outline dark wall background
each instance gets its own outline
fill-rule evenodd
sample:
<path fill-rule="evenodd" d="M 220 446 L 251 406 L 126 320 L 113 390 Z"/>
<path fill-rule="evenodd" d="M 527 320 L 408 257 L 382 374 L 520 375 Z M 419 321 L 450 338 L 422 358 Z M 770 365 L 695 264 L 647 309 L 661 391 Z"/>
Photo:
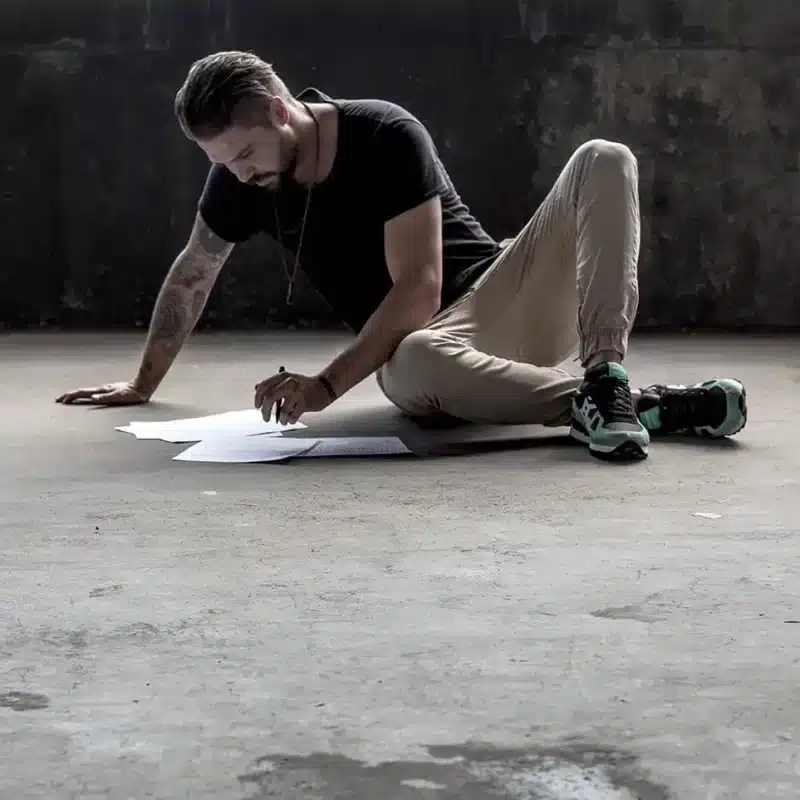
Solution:
<path fill-rule="evenodd" d="M 800 2 L 791 0 L 347 0 L 3 0 L 0 15 L 0 325 L 146 325 L 163 275 L 186 239 L 207 166 L 201 153 L 184 140 L 172 116 L 172 99 L 193 59 L 219 49 L 253 49 L 272 62 L 295 91 L 311 84 L 338 96 L 380 96 L 406 105 L 428 124 L 462 195 L 496 238 L 511 236 L 524 224 L 577 144 L 597 136 L 623 140 L 640 158 L 643 221 L 641 326 L 695 327 L 800 324 Z M 326 324 L 328 312 L 307 285 L 290 313 L 283 308 L 285 280 L 274 244 L 262 239 L 238 250 L 216 289 L 204 321 L 215 325 Z"/>

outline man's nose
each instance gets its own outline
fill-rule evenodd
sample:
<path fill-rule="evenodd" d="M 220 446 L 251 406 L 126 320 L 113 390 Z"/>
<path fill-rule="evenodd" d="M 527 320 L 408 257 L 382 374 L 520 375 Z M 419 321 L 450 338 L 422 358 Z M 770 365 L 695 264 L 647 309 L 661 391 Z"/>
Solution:
<path fill-rule="evenodd" d="M 234 173 L 238 180 L 243 183 L 247 183 L 252 177 L 254 173 L 251 166 L 241 165 L 234 165 Z"/>

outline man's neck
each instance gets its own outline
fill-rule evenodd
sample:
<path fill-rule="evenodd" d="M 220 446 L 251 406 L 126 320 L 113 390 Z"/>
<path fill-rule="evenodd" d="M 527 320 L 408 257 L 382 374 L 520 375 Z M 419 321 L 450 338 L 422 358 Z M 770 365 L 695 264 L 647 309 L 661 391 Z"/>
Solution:
<path fill-rule="evenodd" d="M 326 104 L 308 104 L 307 108 L 300 105 L 296 125 L 298 140 L 298 162 L 294 174 L 294 180 L 302 185 L 309 186 L 322 182 L 330 173 L 335 156 L 336 144 L 336 108 Z"/>

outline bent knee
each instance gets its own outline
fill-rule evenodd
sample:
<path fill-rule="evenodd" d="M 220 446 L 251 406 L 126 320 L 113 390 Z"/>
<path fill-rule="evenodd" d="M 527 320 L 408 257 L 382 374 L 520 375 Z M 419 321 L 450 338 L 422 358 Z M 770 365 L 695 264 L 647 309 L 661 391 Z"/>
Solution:
<path fill-rule="evenodd" d="M 399 379 L 408 380 L 412 378 L 428 377 L 431 372 L 435 373 L 441 361 L 443 341 L 440 333 L 427 329 L 422 329 L 413 332 L 405 337 L 398 346 L 390 359 L 381 370 L 384 379 Z"/>
<path fill-rule="evenodd" d="M 597 167 L 607 167 L 627 173 L 638 169 L 638 162 L 633 152 L 627 145 L 617 142 L 601 139 L 594 139 L 585 143 L 577 150 L 576 154 L 585 158 L 589 158 L 592 166 Z"/>
<path fill-rule="evenodd" d="M 459 340 L 441 332 L 423 329 L 414 332 L 403 339 L 391 358 L 378 372 L 378 383 L 384 394 L 397 406 L 410 414 L 427 414 L 440 412 L 440 396 L 447 391 L 447 385 L 451 378 L 448 367 L 465 345 Z"/>

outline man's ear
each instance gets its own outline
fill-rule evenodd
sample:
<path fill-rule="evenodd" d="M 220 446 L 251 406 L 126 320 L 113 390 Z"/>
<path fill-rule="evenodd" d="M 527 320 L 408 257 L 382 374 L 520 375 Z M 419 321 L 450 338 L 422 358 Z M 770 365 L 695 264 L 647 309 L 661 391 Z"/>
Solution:
<path fill-rule="evenodd" d="M 290 117 L 289 107 L 283 99 L 279 97 L 273 97 L 269 102 L 268 108 L 269 120 L 273 127 L 282 127 L 289 123 Z"/>

